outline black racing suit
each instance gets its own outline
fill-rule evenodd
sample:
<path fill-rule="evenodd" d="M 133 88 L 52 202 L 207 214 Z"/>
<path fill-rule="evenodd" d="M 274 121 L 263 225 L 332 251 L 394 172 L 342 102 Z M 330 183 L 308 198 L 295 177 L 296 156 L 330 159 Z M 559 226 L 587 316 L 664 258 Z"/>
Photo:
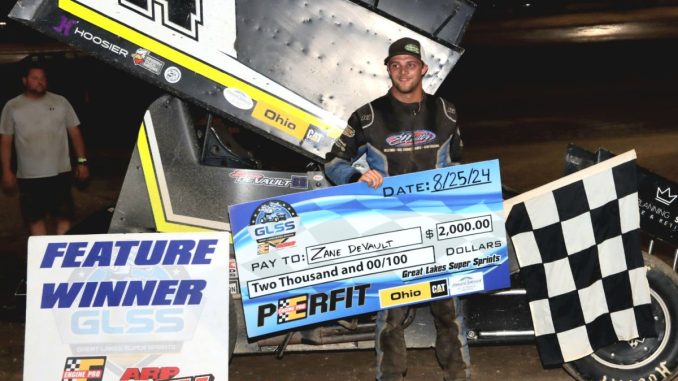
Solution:
<path fill-rule="evenodd" d="M 381 172 L 383 176 L 396 175 L 454 165 L 460 158 L 463 145 L 456 122 L 456 112 L 454 106 L 441 98 L 426 94 L 420 103 L 402 104 L 389 93 L 361 107 L 351 115 L 346 128 L 328 155 L 325 167 L 326 176 L 336 184 L 343 184 L 357 181 L 362 173 L 351 165 L 364 155 L 370 168 Z M 470 380 L 470 360 L 458 297 L 430 302 L 437 332 L 436 353 L 447 381 Z M 407 314 L 407 307 L 397 307 L 392 309 L 380 311 L 378 316 L 375 343 L 377 354 L 377 380 L 402 380 L 407 368 L 403 321 Z"/>

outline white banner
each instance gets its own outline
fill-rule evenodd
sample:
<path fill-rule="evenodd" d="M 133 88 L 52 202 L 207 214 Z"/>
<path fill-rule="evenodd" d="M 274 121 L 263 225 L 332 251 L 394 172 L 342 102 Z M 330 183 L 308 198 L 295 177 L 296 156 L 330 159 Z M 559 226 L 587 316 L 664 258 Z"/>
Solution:
<path fill-rule="evenodd" d="M 227 380 L 228 336 L 228 280 L 227 275 L 229 252 L 228 233 L 183 233 L 173 234 L 156 233 L 152 234 L 126 234 L 30 237 L 28 247 L 28 271 L 24 380 L 113 381 L 159 379 L 202 381 Z"/>

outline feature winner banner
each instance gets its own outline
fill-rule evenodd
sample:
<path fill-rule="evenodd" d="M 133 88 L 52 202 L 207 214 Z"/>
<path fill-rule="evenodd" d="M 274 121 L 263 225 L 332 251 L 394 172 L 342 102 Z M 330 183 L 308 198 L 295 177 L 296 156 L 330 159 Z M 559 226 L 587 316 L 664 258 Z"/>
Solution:
<path fill-rule="evenodd" d="M 311 324 L 413 303 L 508 287 L 510 283 L 499 166 L 498 160 L 494 160 L 385 178 L 380 189 L 371 189 L 363 182 L 305 192 L 231 206 L 229 210 L 248 336 L 253 337 Z"/>
<path fill-rule="evenodd" d="M 228 277 L 229 237 L 227 233 L 125 234 L 30 237 L 28 245 L 28 270 L 24 380 L 94 381 L 173 380 L 210 381 L 227 380 L 228 372 L 224 362 L 228 357 Z"/>

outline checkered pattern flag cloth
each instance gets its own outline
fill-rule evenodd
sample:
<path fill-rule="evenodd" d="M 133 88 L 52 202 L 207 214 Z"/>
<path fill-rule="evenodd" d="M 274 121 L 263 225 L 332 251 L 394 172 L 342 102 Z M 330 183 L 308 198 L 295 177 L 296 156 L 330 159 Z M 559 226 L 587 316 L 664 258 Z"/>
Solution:
<path fill-rule="evenodd" d="M 67 358 L 67 360 L 65 364 L 65 370 L 68 371 L 79 370 L 80 368 L 80 362 L 78 358 Z"/>
<path fill-rule="evenodd" d="M 640 247 L 635 152 L 631 151 L 506 201 L 505 208 L 507 213 L 506 230 L 513 243 L 526 289 L 537 343 L 544 366 L 555 365 L 579 359 L 617 341 L 627 341 L 635 338 L 656 336 L 651 311 L 650 293 Z"/>
<path fill-rule="evenodd" d="M 80 370 L 80 362 L 79 358 L 67 358 L 64 369 L 64 372 Z M 76 381 L 79 379 L 73 378 L 66 378 L 62 380 L 65 381 Z"/>

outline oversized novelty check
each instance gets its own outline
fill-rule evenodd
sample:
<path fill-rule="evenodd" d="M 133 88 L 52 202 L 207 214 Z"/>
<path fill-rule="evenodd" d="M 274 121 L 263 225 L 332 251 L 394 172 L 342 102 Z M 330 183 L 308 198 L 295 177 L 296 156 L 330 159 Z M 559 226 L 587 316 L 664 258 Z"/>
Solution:
<path fill-rule="evenodd" d="M 248 336 L 252 337 L 377 310 L 464 294 L 509 287 L 507 244 L 504 226 L 499 162 L 494 160 L 385 178 L 380 189 L 372 189 L 362 182 L 235 205 L 229 208 Z"/>

